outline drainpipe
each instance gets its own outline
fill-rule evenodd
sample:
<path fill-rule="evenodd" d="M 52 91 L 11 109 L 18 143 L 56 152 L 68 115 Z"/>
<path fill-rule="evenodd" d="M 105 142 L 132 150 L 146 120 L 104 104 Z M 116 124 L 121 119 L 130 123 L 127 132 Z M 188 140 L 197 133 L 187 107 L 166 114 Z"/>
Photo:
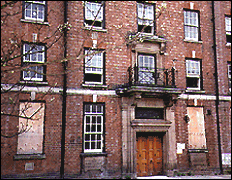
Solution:
<path fill-rule="evenodd" d="M 222 161 L 221 147 L 220 132 L 219 114 L 219 95 L 218 78 L 217 64 L 217 60 L 216 41 L 216 33 L 215 22 L 214 1 L 212 1 L 212 11 L 213 19 L 212 17 L 213 25 L 213 43 L 214 55 L 215 67 L 215 71 L 214 76 L 215 74 L 216 93 L 216 102 L 215 100 L 216 106 L 216 110 L 217 126 L 217 130 L 218 146 L 219 160 L 220 170 L 220 174 L 223 174 Z"/>
<path fill-rule="evenodd" d="M 64 179 L 64 167 L 65 149 L 65 136 L 66 118 L 66 105 L 67 87 L 67 77 L 66 73 L 67 67 L 67 63 L 66 58 L 67 50 L 66 43 L 67 45 L 67 31 L 65 28 L 64 33 L 64 58 L 65 60 L 62 62 L 64 70 L 63 88 L 63 94 L 62 111 L 62 130 L 61 147 L 61 160 L 60 175 L 60 179 Z M 67 23 L 67 1 L 64 1 L 64 23 Z"/>

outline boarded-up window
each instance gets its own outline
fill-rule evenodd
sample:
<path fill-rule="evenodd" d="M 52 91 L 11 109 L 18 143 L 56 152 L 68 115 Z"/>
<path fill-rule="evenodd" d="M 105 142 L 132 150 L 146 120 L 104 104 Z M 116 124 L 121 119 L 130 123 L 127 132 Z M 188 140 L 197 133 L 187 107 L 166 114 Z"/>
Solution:
<path fill-rule="evenodd" d="M 206 145 L 205 130 L 204 120 L 203 107 L 187 107 L 187 113 L 190 119 L 189 123 L 188 124 L 189 140 L 189 144 L 188 148 L 191 149 L 206 149 Z"/>
<path fill-rule="evenodd" d="M 22 131 L 26 131 L 18 135 L 18 141 L 17 154 L 35 154 L 42 153 L 43 151 L 43 144 L 44 114 L 44 107 L 45 107 L 44 103 L 38 102 L 21 102 L 20 105 L 20 109 L 19 116 L 20 114 L 19 121 L 19 132 Z"/>

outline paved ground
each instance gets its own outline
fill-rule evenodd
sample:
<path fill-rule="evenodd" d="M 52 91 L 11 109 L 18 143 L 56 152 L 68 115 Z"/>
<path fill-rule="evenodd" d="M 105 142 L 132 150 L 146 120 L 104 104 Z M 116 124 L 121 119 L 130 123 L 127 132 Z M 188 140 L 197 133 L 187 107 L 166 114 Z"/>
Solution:
<path fill-rule="evenodd" d="M 137 177 L 137 179 L 231 179 L 231 175 L 216 175 L 212 176 L 208 175 L 196 175 L 194 176 L 177 176 L 173 177 L 161 176 L 157 176 L 141 177 Z"/>

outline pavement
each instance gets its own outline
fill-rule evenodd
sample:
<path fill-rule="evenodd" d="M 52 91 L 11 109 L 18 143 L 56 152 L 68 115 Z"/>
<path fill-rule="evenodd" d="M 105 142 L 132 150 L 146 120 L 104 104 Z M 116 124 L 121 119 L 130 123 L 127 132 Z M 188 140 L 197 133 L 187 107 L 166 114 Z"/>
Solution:
<path fill-rule="evenodd" d="M 231 175 L 196 175 L 192 176 L 177 176 L 173 177 L 163 176 L 153 176 L 141 177 L 137 177 L 137 179 L 231 179 Z"/>

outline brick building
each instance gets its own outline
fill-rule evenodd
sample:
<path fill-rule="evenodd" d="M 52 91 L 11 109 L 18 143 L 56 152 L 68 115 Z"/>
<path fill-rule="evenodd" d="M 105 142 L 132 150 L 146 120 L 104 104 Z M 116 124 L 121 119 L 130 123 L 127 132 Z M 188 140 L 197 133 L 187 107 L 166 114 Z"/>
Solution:
<path fill-rule="evenodd" d="M 126 1 L 85 2 L 79 1 L 66 2 L 54 1 L 41 1 L 29 2 L 25 1 L 6 5 L 1 11 L 2 16 L 1 37 L 1 67 L 1 171 L 1 177 L 46 176 L 58 176 L 64 172 L 65 177 L 71 176 L 80 177 L 133 177 L 165 174 L 169 174 L 175 171 L 201 173 L 218 173 L 231 167 L 231 5 L 230 1 L 165 1 L 150 1 L 146 2 Z M 18 135 L 17 131 L 27 131 Z"/>

